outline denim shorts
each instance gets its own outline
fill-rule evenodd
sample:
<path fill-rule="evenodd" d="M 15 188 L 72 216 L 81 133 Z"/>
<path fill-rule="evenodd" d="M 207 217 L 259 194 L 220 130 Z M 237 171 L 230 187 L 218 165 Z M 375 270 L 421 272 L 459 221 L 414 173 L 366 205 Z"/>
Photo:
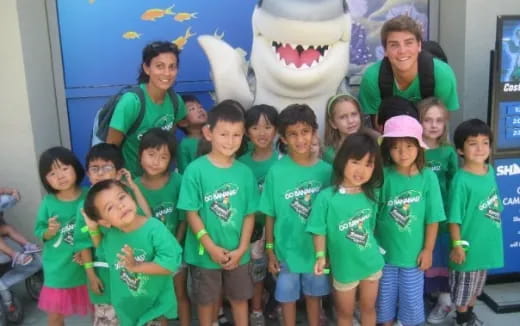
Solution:
<path fill-rule="evenodd" d="M 275 298 L 278 302 L 285 303 L 294 302 L 298 300 L 302 291 L 305 296 L 313 296 L 317 297 L 326 295 L 330 293 L 330 281 L 328 275 L 322 275 L 318 276 L 311 273 L 294 273 L 289 271 L 287 265 L 282 262 L 280 266 L 281 270 L 277 277 L 275 294 Z"/>

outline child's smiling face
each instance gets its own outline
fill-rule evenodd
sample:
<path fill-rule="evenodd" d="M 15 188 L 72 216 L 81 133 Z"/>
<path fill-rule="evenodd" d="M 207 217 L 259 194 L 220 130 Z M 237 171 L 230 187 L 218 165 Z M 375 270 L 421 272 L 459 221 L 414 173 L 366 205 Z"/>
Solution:
<path fill-rule="evenodd" d="M 102 225 L 106 227 L 115 227 L 119 229 L 123 229 L 131 226 L 134 221 L 136 221 L 136 213 L 137 207 L 135 202 L 127 192 L 119 186 L 114 185 L 109 188 L 102 191 L 96 196 L 94 203 L 98 211 L 101 218 L 99 222 Z"/>

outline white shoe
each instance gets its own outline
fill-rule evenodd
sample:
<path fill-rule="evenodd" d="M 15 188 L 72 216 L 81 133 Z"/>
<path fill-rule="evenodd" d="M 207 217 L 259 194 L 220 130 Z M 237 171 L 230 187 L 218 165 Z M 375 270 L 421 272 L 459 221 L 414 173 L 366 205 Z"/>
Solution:
<path fill-rule="evenodd" d="M 403 326 L 403 324 L 398 320 L 392 325 L 395 326 Z"/>
<path fill-rule="evenodd" d="M 449 314 L 452 310 L 452 307 L 447 305 L 440 304 L 438 303 L 433 309 L 428 316 L 427 321 L 428 323 L 433 324 L 439 324 L 444 322 Z"/>

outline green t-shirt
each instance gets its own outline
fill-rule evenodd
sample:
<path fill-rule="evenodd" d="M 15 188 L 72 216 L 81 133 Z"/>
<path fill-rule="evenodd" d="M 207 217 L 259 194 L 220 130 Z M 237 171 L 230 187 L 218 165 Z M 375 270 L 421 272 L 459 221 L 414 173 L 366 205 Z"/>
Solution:
<path fill-rule="evenodd" d="M 185 215 L 183 211 L 179 211 L 176 207 L 178 200 L 182 180 L 182 176 L 176 172 L 171 173 L 167 182 L 161 189 L 149 189 L 144 186 L 140 177 L 136 178 L 135 182 L 141 191 L 152 211 L 152 216 L 159 219 L 168 229 L 175 236 L 178 224 L 185 219 Z"/>
<path fill-rule="evenodd" d="M 385 258 L 386 263 L 400 267 L 409 268 L 417 267 L 417 259 L 424 246 L 426 225 L 444 221 L 446 218 L 437 177 L 430 169 L 424 168 L 421 172 L 411 176 L 407 176 L 400 173 L 392 166 L 384 169 L 384 182 L 381 192 L 381 204 L 376 225 L 376 236 L 381 247 L 386 251 Z"/>
<path fill-rule="evenodd" d="M 76 216 L 76 224 L 74 230 L 74 251 L 78 252 L 85 249 L 91 248 L 94 265 L 94 271 L 102 283 L 104 288 L 102 294 L 98 295 L 91 290 L 90 286 L 88 286 L 89 295 L 90 299 L 93 304 L 110 304 L 110 279 L 108 265 L 107 267 L 99 266 L 106 264 L 106 260 L 102 243 L 96 249 L 93 244 L 83 216 L 81 212 L 84 206 L 84 200 L 81 200 L 78 204 Z M 100 230 L 104 235 L 107 229 L 101 226 L 100 225 Z"/>
<path fill-rule="evenodd" d="M 176 157 L 177 168 L 179 173 L 183 174 L 188 164 L 195 160 L 197 156 L 197 151 L 200 139 L 188 136 L 185 136 L 181 141 L 177 150 Z"/>
<path fill-rule="evenodd" d="M 332 146 L 327 146 L 323 154 L 322 159 L 326 162 L 332 165 L 334 161 L 336 155 L 336 151 L 334 147 Z"/>
<path fill-rule="evenodd" d="M 484 270 L 503 267 L 504 263 L 501 217 L 503 206 L 499 196 L 494 169 L 488 164 L 488 172 L 484 175 L 477 175 L 461 169 L 457 171 L 450 186 L 450 190 L 448 214 L 448 222 L 460 224 L 461 239 L 469 242 L 469 249 L 466 253 L 466 261 L 462 264 L 456 264 L 450 260 L 449 267 L 454 270 L 467 272 L 468 271 Z"/>
<path fill-rule="evenodd" d="M 138 162 L 138 149 L 142 135 L 151 128 L 158 127 L 167 130 L 172 130 L 175 124 L 186 116 L 186 107 L 181 97 L 177 94 L 178 106 L 178 116 L 174 116 L 174 112 L 171 99 L 167 94 L 162 104 L 157 104 L 153 102 L 149 95 L 145 84 L 139 85 L 143 89 L 145 96 L 145 113 L 142 121 L 136 132 L 130 135 L 126 134 L 138 117 L 140 109 L 140 101 L 138 96 L 134 93 L 126 93 L 121 97 L 116 106 L 110 123 L 110 127 L 121 132 L 126 136 L 122 145 L 122 151 L 126 167 L 134 177 L 143 174 Z"/>
<path fill-rule="evenodd" d="M 71 288 L 87 284 L 83 267 L 78 264 L 73 262 L 74 246 L 74 231 L 76 223 L 76 214 L 78 205 L 85 198 L 87 191 L 83 188 L 81 194 L 77 199 L 70 201 L 63 201 L 59 199 L 53 194 L 49 194 L 44 197 L 40 205 L 36 219 L 35 230 L 35 236 L 44 241 L 42 260 L 44 275 L 44 286 L 52 288 Z M 57 222 L 60 223 L 60 229 L 54 237 L 48 240 L 43 240 L 43 235 L 48 227 L 48 219 L 55 216 L 57 217 Z"/>
<path fill-rule="evenodd" d="M 254 149 L 247 152 L 238 159 L 248 166 L 252 170 L 257 182 L 258 189 L 260 194 L 262 192 L 265 180 L 266 175 L 270 168 L 275 162 L 279 160 L 279 154 L 277 151 L 273 150 L 271 157 L 265 160 L 261 161 L 257 161 L 253 159 L 253 155 Z M 255 216 L 255 221 L 260 224 L 265 226 L 265 214 L 257 213 Z"/>
<path fill-rule="evenodd" d="M 451 67 L 443 61 L 434 58 L 434 77 L 435 81 L 434 92 L 434 96 L 440 99 L 446 106 L 448 110 L 453 111 L 458 110 L 459 104 L 457 92 L 456 77 Z M 381 101 L 381 95 L 379 87 L 379 74 L 381 63 L 380 60 L 367 68 L 363 75 L 362 80 L 360 85 L 359 98 L 363 112 L 370 115 L 377 114 Z M 413 102 L 417 102 L 422 99 L 420 89 L 419 76 L 418 74 L 406 90 L 399 90 L 394 82 L 393 94 L 407 99 Z"/>
<path fill-rule="evenodd" d="M 137 262 L 153 262 L 174 273 L 181 265 L 182 249 L 173 236 L 157 218 L 148 218 L 144 224 L 136 230 L 126 233 L 114 228 L 110 228 L 103 238 L 102 242 L 104 246 L 106 257 L 110 267 L 110 273 L 112 297 L 112 304 L 122 325 L 143 325 L 147 322 L 162 316 L 169 318 L 177 318 L 177 304 L 173 286 L 172 275 L 154 275 L 130 272 L 119 265 L 117 256 L 126 244 L 134 250 L 134 257 Z"/>
<path fill-rule="evenodd" d="M 313 241 L 310 233 L 304 232 L 311 212 L 313 200 L 322 189 L 330 185 L 331 179 L 331 166 L 321 160 L 311 166 L 302 166 L 293 161 L 289 154 L 275 163 L 268 172 L 259 204 L 259 211 L 274 218 L 274 245 L 277 258 L 288 265 L 289 270 L 294 273 L 312 273 L 315 261 Z"/>
<path fill-rule="evenodd" d="M 458 156 L 453 146 L 449 145 L 444 145 L 433 149 L 429 149 L 425 151 L 426 166 L 432 170 L 437 175 L 444 204 L 448 203 L 447 202 L 449 181 L 450 183 L 458 168 Z"/>
<path fill-rule="evenodd" d="M 254 176 L 251 170 L 243 163 L 235 160 L 230 168 L 220 168 L 211 163 L 206 154 L 191 163 L 187 168 L 184 174 L 177 208 L 187 211 L 197 211 L 210 237 L 216 245 L 229 250 L 234 250 L 238 248 L 242 232 L 243 221 L 245 216 L 256 212 L 257 208 L 258 193 Z M 190 227 L 187 232 L 185 244 L 185 259 L 187 263 L 207 269 L 221 269 L 220 265 L 214 262 L 205 249 L 202 255 L 199 254 L 199 242 Z M 250 254 L 248 249 L 240 261 L 240 265 L 248 263 L 250 259 Z"/>
<path fill-rule="evenodd" d="M 326 236 L 327 251 L 331 266 L 331 271 L 334 279 L 342 283 L 348 283 L 361 280 L 381 270 L 384 265 L 384 259 L 379 251 L 379 247 L 373 233 L 375 225 L 378 207 L 378 203 L 371 200 L 363 193 L 353 194 L 345 194 L 338 191 L 336 187 L 329 187 L 318 194 L 313 204 L 311 214 L 305 231 L 315 234 Z"/>

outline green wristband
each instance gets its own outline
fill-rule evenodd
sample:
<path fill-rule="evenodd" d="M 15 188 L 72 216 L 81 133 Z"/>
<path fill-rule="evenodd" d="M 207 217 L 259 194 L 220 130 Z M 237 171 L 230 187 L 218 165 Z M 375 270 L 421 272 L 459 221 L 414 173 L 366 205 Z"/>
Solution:
<path fill-rule="evenodd" d="M 330 269 L 326 268 L 324 269 L 323 270 L 323 274 L 330 274 Z"/>
<path fill-rule="evenodd" d="M 266 243 L 265 248 L 268 249 L 274 249 L 274 244 L 272 243 Z"/>
<path fill-rule="evenodd" d="M 460 246 L 464 251 L 468 251 L 470 246 L 468 241 L 464 240 L 455 240 L 457 241 L 453 241 L 453 247 L 455 247 Z"/>
<path fill-rule="evenodd" d="M 92 230 L 89 229 L 88 231 L 91 237 L 92 236 L 98 236 L 102 233 L 98 230 L 100 229 Z"/>
<path fill-rule="evenodd" d="M 93 268 L 94 264 L 91 262 L 87 262 L 83 264 L 84 269 L 89 269 Z"/>
<path fill-rule="evenodd" d="M 199 240 L 205 235 L 209 233 L 205 230 L 207 229 L 201 229 L 196 235 L 196 239 Z"/>
<path fill-rule="evenodd" d="M 317 251 L 315 255 L 316 259 L 320 258 L 325 257 L 325 252 L 323 251 Z"/>

